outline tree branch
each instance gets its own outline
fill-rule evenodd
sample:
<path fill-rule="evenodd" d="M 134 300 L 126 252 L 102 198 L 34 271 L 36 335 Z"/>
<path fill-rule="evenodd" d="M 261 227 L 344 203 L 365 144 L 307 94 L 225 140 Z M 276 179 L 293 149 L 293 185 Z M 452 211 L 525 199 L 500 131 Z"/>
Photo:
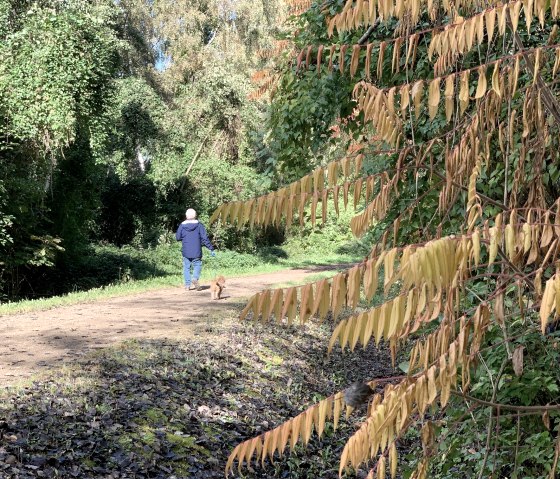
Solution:
<path fill-rule="evenodd" d="M 372 25 L 368 28 L 364 34 L 358 41 L 358 45 L 363 45 L 368 39 L 375 29 L 376 26 L 380 23 L 379 19 L 376 19 L 376 20 L 373 25 Z"/>

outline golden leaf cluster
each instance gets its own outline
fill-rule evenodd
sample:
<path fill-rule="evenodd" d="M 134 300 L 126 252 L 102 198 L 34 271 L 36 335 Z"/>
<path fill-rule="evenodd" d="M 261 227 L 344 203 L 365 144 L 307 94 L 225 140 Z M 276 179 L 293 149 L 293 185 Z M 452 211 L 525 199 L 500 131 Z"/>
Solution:
<path fill-rule="evenodd" d="M 226 464 L 226 474 L 232 469 L 234 462 L 238 460 L 238 467 L 240 471 L 245 461 L 248 467 L 252 459 L 259 460 L 263 463 L 267 457 L 273 458 L 275 453 L 282 455 L 287 447 L 294 449 L 299 440 L 303 445 L 308 444 L 314 429 L 319 438 L 323 436 L 326 422 L 332 422 L 334 429 L 337 430 L 342 411 L 346 411 L 347 416 L 353 408 L 345 403 L 344 392 L 339 392 L 313 405 L 302 413 L 280 426 L 257 437 L 239 444 L 231 453 Z M 377 385 L 373 380 L 369 385 L 372 389 Z"/>
<path fill-rule="evenodd" d="M 396 462 L 393 449 L 395 442 L 408 428 L 411 416 L 416 415 L 424 416 L 429 406 L 433 405 L 438 398 L 442 408 L 447 404 L 452 389 L 456 388 L 458 368 L 463 366 L 476 354 L 480 344 L 477 340 L 487 327 L 489 314 L 488 309 L 484 306 L 480 306 L 469 320 L 464 322 L 464 328 L 457 337 L 450 343 L 448 348 L 442 348 L 438 357 L 431 361 L 427 358 L 421 356 L 418 360 L 426 362 L 427 366 L 423 372 L 410 376 L 395 386 L 390 384 L 386 386 L 383 395 L 376 396 L 371 403 L 367 417 L 359 429 L 348 441 L 341 455 L 340 475 L 348 464 L 356 468 L 381 454 L 376 471 L 379 478 L 379 462 L 386 456 L 382 453 L 387 450 Z M 468 322 L 470 334 L 466 330 Z"/>
<path fill-rule="evenodd" d="M 287 228 L 292 224 L 294 213 L 299 213 L 300 224 L 303 224 L 305 218 L 304 213 L 306 207 L 311 205 L 311 221 L 315 226 L 318 204 L 321 203 L 321 219 L 324 224 L 327 214 L 327 201 L 332 197 L 337 214 L 339 210 L 339 202 L 341 195 L 346 208 L 351 198 L 355 209 L 363 197 L 367 203 L 373 197 L 377 183 L 382 180 L 380 175 L 374 175 L 364 178 L 359 177 L 362 170 L 364 156 L 360 151 L 363 146 L 353 146 L 352 153 L 340 160 L 331 162 L 325 167 L 319 167 L 311 173 L 279 190 L 247 201 L 238 201 L 222 204 L 214 213 L 210 219 L 210 223 L 220 220 L 224 223 L 228 222 L 240 225 L 258 226 L 277 225 L 285 219 Z M 353 176 L 358 178 L 352 181 L 347 179 Z M 341 177 L 345 180 L 340 184 Z"/>
<path fill-rule="evenodd" d="M 370 478 L 396 477 L 399 459 L 396 444 L 410 427 L 419 425 L 423 454 L 411 478 L 427 478 L 436 439 L 430 411 L 445 407 L 452 397 L 467 394 L 490 327 L 503 334 L 509 361 L 516 376 L 523 376 L 525 350 L 508 337 L 508 329 L 515 323 L 544 334 L 560 321 L 560 204 L 552 178 L 558 157 L 557 129 L 560 124 L 560 107 L 557 100 L 557 73 L 560 66 L 560 45 L 554 42 L 559 28 L 546 22 L 560 17 L 560 0 L 514 0 L 508 3 L 418 0 L 347 0 L 336 15 L 325 18 L 328 35 L 366 28 L 375 39 L 384 34 L 375 27 L 390 19 L 399 19 L 394 38 L 370 41 L 364 34 L 356 44 L 309 45 L 299 50 L 291 67 L 297 71 L 315 69 L 319 75 L 327 69 L 358 78 L 351 94 L 356 106 L 352 121 L 376 142 L 361 144 L 339 161 L 329 163 L 281 189 L 258 198 L 221 205 L 211 219 L 243 226 L 291 225 L 297 213 L 300 224 L 325 222 L 331 199 L 338 214 L 340 195 L 358 211 L 349 224 L 357 238 L 368 232 L 376 221 L 391 219 L 391 224 L 383 226 L 382 239 L 362 262 L 329 278 L 300 286 L 262 291 L 250 298 L 240 318 L 291 324 L 316 319 L 334 321 L 328 353 L 386 341 L 395 360 L 397 349 L 413 338 L 406 376 L 378 381 L 385 388 L 370 399 L 365 420 L 343 449 L 339 472 L 368 465 Z M 264 462 L 300 443 L 307 444 L 314 430 L 321 438 L 328 420 L 337 425 L 345 403 L 340 391 L 271 431 L 238 445 L 228 459 L 226 471 L 254 460 Z M 432 219 L 410 235 L 420 242 L 399 247 L 397 238 L 406 214 L 420 208 L 426 195 L 439 206 Z M 457 217 L 458 207 L 464 213 L 458 235 L 443 235 L 446 215 Z M 414 70 L 421 49 L 434 72 L 421 78 Z M 494 287 L 481 295 L 471 284 L 488 280 Z M 430 18 L 436 26 L 420 31 L 419 19 Z M 504 181 L 497 193 L 485 184 L 498 178 Z M 415 187 L 413 198 L 399 196 Z M 526 36 L 531 38 L 530 49 L 523 46 Z M 423 127 L 420 135 L 415 134 L 416 125 Z M 393 244 L 386 242 L 392 232 Z"/>
<path fill-rule="evenodd" d="M 429 45 L 428 53 L 430 57 L 435 53 L 440 56 L 462 54 L 466 53 L 474 47 L 492 39 L 495 33 L 501 36 L 505 36 L 508 20 L 511 24 L 511 29 L 513 33 L 517 32 L 521 10 L 524 14 L 527 30 L 529 30 L 533 19 L 537 18 L 541 26 L 544 26 L 545 16 L 549 7 L 552 18 L 557 18 L 560 14 L 560 4 L 558 0 L 548 3 L 542 0 L 531 2 L 516 0 L 511 2 L 494 6 L 467 19 L 463 19 L 446 27 L 443 31 L 434 34 Z"/>
<path fill-rule="evenodd" d="M 377 20 L 386 21 L 392 18 L 405 19 L 411 25 L 417 25 L 422 11 L 427 10 L 432 21 L 440 11 L 452 16 L 459 10 L 468 11 L 476 8 L 476 3 L 463 0 L 452 2 L 445 0 L 438 2 L 431 0 L 347 0 L 342 11 L 331 18 L 327 21 L 327 31 L 331 35 L 335 28 L 340 33 L 358 29 L 365 26 L 374 25 Z M 498 1 L 493 0 L 488 4 L 498 4 Z"/>

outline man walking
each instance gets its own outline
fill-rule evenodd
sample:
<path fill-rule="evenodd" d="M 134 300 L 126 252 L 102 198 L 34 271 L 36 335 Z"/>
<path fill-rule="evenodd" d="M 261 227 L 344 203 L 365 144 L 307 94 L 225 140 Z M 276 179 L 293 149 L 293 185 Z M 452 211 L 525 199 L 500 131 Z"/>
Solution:
<path fill-rule="evenodd" d="M 189 208 L 186 212 L 186 220 L 181 223 L 176 233 L 176 241 L 182 241 L 182 252 L 183 262 L 184 282 L 186 290 L 199 290 L 199 281 L 202 265 L 202 245 L 211 251 L 211 256 L 215 256 L 215 249 L 208 237 L 204 225 L 197 220 L 197 215 L 195 209 Z M 193 269 L 192 282 L 191 284 L 191 265 Z"/>

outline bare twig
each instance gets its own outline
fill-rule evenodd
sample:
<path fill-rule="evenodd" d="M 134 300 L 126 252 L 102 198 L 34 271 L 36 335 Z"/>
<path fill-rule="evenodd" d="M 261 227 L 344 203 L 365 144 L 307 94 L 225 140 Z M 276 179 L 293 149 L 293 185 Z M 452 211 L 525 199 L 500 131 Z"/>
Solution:
<path fill-rule="evenodd" d="M 454 391 L 452 391 L 451 394 L 466 399 L 476 402 L 481 405 L 497 408 L 518 411 L 536 412 L 555 411 L 560 411 L 560 404 L 547 405 L 529 406 L 518 406 L 482 400 L 466 394 Z"/>
<path fill-rule="evenodd" d="M 480 471 L 477 479 L 482 479 L 484 471 L 487 461 L 489 454 L 490 442 L 492 435 L 492 427 L 494 422 L 493 413 L 493 407 L 490 412 L 490 416 L 488 424 L 487 433 L 487 437 L 485 449 L 485 453 Z M 491 399 L 492 404 L 496 399 L 497 394 L 499 386 L 499 382 L 506 366 L 509 360 L 506 356 L 502 362 L 501 366 L 496 378 L 493 388 L 492 401 Z M 501 407 L 497 406 L 497 415 L 499 419 L 499 411 Z"/>
<path fill-rule="evenodd" d="M 374 24 L 369 27 L 364 34 L 358 41 L 358 45 L 363 45 L 369 38 L 369 37 L 373 32 L 374 31 L 376 26 L 381 22 L 378 18 L 374 23 Z"/>

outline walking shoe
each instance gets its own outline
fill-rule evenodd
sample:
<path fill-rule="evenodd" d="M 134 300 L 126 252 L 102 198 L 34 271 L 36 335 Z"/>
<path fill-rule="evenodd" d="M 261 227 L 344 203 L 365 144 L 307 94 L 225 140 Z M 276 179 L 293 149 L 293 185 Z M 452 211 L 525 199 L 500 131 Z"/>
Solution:
<path fill-rule="evenodd" d="M 194 287 L 191 289 L 196 289 L 198 292 L 200 289 L 199 281 L 197 280 L 193 280 L 192 286 Z"/>
<path fill-rule="evenodd" d="M 184 289 L 187 291 L 189 291 L 194 289 L 192 285 L 190 283 L 189 285 L 185 285 Z"/>

